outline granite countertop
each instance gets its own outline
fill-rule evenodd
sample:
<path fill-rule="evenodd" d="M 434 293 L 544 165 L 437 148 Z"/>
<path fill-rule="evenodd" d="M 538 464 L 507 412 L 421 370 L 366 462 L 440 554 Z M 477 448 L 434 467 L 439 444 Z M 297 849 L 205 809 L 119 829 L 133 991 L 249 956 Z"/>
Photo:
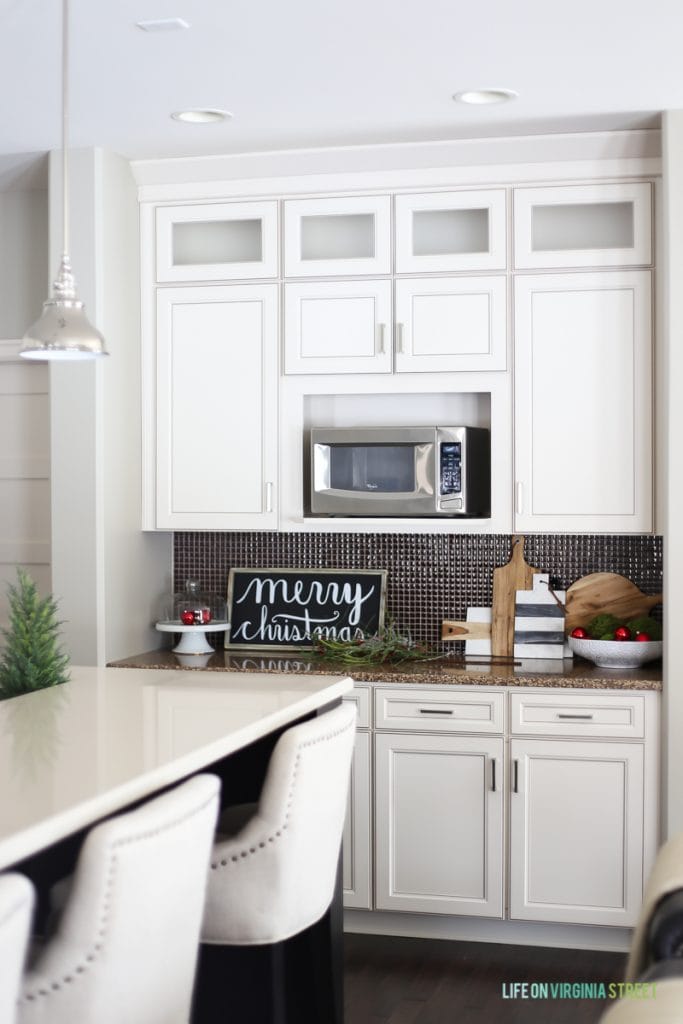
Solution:
<path fill-rule="evenodd" d="M 662 690 L 662 662 L 658 661 L 639 669 L 622 670 L 600 668 L 581 658 L 561 661 L 528 659 L 513 664 L 465 663 L 457 657 L 444 657 L 429 661 L 396 665 L 388 664 L 363 668 L 324 661 L 304 654 L 266 651 L 256 651 L 246 654 L 220 650 L 210 655 L 177 655 L 168 649 L 144 653 L 111 663 L 112 667 L 133 668 L 276 673 L 331 675 L 349 675 L 357 682 L 435 685 L 445 684 L 462 685 L 650 690 Z"/>

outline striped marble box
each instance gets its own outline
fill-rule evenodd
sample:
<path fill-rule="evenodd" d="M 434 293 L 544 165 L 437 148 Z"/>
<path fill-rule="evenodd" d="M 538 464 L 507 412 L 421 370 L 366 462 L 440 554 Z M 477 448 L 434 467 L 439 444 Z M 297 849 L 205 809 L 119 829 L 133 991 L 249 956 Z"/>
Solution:
<path fill-rule="evenodd" d="M 514 658 L 571 658 L 572 654 L 564 636 L 564 610 L 555 598 L 563 602 L 565 598 L 565 591 L 554 591 L 555 597 L 549 590 L 549 574 L 537 573 L 533 576 L 533 590 L 517 591 L 515 599 L 514 644 Z"/>

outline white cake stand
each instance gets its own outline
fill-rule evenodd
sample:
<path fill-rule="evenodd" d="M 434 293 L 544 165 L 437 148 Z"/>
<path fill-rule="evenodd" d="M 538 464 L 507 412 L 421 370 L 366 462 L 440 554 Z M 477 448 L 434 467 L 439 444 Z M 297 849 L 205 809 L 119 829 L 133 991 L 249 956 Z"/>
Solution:
<path fill-rule="evenodd" d="M 213 653 L 214 650 L 208 642 L 204 634 L 211 632 L 225 631 L 230 624 L 226 621 L 216 621 L 206 624 L 199 624 L 185 625 L 179 622 L 157 622 L 156 627 L 157 631 L 182 634 L 179 643 L 172 649 L 175 654 L 202 654 Z"/>

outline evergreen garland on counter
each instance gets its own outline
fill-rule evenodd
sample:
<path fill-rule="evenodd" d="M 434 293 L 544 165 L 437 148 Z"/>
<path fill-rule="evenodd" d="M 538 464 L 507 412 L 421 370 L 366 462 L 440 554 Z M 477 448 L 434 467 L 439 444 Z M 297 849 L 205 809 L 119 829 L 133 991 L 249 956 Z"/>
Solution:
<path fill-rule="evenodd" d="M 409 661 L 425 661 L 438 659 L 444 656 L 423 644 L 415 644 L 410 637 L 400 635 L 391 621 L 382 634 L 376 634 L 360 639 L 345 641 L 318 637 L 314 646 L 312 654 L 316 658 L 338 662 L 347 665 L 368 665 L 390 663 L 396 664 Z"/>

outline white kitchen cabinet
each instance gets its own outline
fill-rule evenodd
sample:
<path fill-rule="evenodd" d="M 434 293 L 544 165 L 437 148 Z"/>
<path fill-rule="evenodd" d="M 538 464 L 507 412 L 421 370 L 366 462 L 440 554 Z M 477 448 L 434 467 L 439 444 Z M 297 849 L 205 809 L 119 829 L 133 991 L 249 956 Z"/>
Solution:
<path fill-rule="evenodd" d="M 205 203 L 185 206 L 159 207 L 156 211 L 156 279 L 161 282 L 189 282 L 278 277 L 278 204 L 276 199 L 262 202 Z"/>
<path fill-rule="evenodd" d="M 513 739 L 510 745 L 511 767 L 510 829 L 510 918 L 515 919 L 603 925 L 633 926 L 642 900 L 643 874 L 643 813 L 644 787 L 642 742 Z"/>
<path fill-rule="evenodd" d="M 616 693 L 581 691 L 530 692 L 522 690 L 510 692 L 510 917 L 514 919 L 629 927 L 635 922 L 642 897 L 643 885 L 656 844 L 658 755 L 656 695 L 624 691 Z"/>
<path fill-rule="evenodd" d="M 516 531 L 524 532 L 646 532 L 652 529 L 652 368 L 651 285 L 648 271 L 607 272 L 518 276 L 515 286 L 515 426 Z"/>
<path fill-rule="evenodd" d="M 389 196 L 354 196 L 349 197 L 291 200 L 284 201 L 284 261 L 286 277 L 382 275 L 391 273 L 391 236 L 390 221 L 391 201 Z"/>
<path fill-rule="evenodd" d="M 371 796 L 371 736 L 369 732 L 359 730 L 356 734 L 343 836 L 343 902 L 345 907 L 357 909 L 371 909 L 372 901 Z"/>
<path fill-rule="evenodd" d="M 285 373 L 292 374 L 387 373 L 391 371 L 392 345 L 391 282 L 371 279 L 348 281 L 296 283 L 285 284 Z"/>
<path fill-rule="evenodd" d="M 395 267 L 397 273 L 503 270 L 506 266 L 506 219 L 505 192 L 502 188 L 489 190 L 443 192 L 397 195 L 395 202 L 396 230 L 396 250 Z"/>
<path fill-rule="evenodd" d="M 514 249 L 515 269 L 569 268 L 648 265 L 652 262 L 651 222 L 652 187 L 649 182 L 518 188 L 514 190 Z"/>
<path fill-rule="evenodd" d="M 492 276 L 397 279 L 395 296 L 395 372 L 442 372 L 506 370 L 507 327 L 506 278 Z"/>
<path fill-rule="evenodd" d="M 375 812 L 376 858 L 376 909 L 426 913 L 470 915 L 499 918 L 503 915 L 503 738 L 489 736 L 377 733 L 375 737 L 376 803 Z"/>
<path fill-rule="evenodd" d="M 157 298 L 156 394 L 157 398 L 157 471 L 156 528 L 197 529 L 268 529 L 277 527 L 277 474 L 278 310 L 277 285 L 235 285 L 160 289 Z"/>
<path fill-rule="evenodd" d="M 342 878 L 344 907 L 351 909 L 372 909 L 372 774 L 371 735 L 369 730 L 371 722 L 371 691 L 367 686 L 355 685 L 353 691 L 344 697 L 344 702 L 354 702 L 357 708 L 356 734 L 342 843 Z"/>

